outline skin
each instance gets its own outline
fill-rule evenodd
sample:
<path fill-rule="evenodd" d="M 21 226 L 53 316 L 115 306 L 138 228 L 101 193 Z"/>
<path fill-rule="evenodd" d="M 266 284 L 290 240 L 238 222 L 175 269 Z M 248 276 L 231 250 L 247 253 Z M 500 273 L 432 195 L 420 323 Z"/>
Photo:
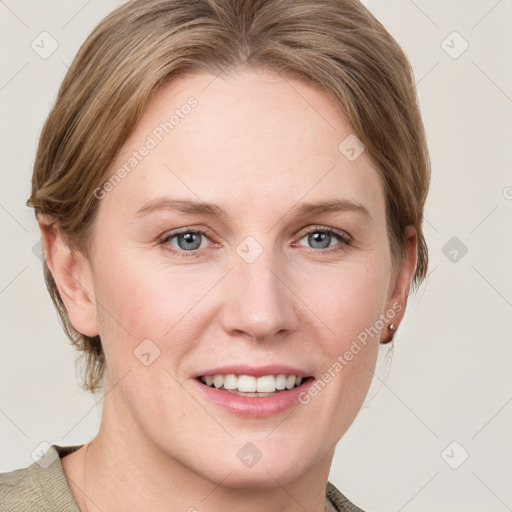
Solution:
<path fill-rule="evenodd" d="M 89 260 L 79 253 L 72 254 L 57 231 L 42 232 L 48 262 L 75 330 L 90 336 L 100 334 L 107 360 L 102 424 L 87 453 L 85 504 L 83 491 L 84 447 L 61 460 L 77 504 L 84 510 L 213 510 L 325 511 L 325 488 L 336 444 L 358 414 L 372 379 L 379 343 L 390 336 L 385 326 L 309 403 L 266 418 L 243 418 L 227 412 L 198 393 L 192 381 L 193 373 L 229 363 L 290 364 L 320 378 L 360 333 L 398 302 L 403 308 L 391 321 L 398 326 L 404 312 L 417 257 L 416 232 L 411 225 L 406 229 L 406 257 L 395 274 L 386 232 L 385 198 L 381 180 L 366 152 L 351 163 L 337 148 L 352 130 L 325 94 L 307 84 L 266 71 L 245 70 L 217 77 L 201 72 L 167 84 L 158 91 L 111 169 L 117 170 L 157 126 L 192 95 L 199 103 L 125 178 L 101 199 Z M 227 213 L 226 219 L 169 210 L 156 212 L 139 219 L 134 215 L 147 201 L 166 195 L 219 204 Z M 298 203 L 344 198 L 356 201 L 368 208 L 371 218 L 351 210 L 296 217 L 290 211 Z M 158 242 L 179 228 L 209 228 L 212 237 L 198 235 L 196 254 L 185 258 L 172 254 L 165 246 L 187 252 L 183 238 Z M 349 246 L 333 235 L 328 249 L 305 235 L 319 226 L 338 230 L 353 237 Z M 132 353 L 142 340 L 150 338 L 161 354 L 147 367 Z M 249 265 L 235 250 L 247 236 L 252 236 L 264 251 Z M 251 441 L 263 456 L 249 469 L 237 458 L 237 451 Z M 40 216 L 41 230 L 50 219 Z"/>

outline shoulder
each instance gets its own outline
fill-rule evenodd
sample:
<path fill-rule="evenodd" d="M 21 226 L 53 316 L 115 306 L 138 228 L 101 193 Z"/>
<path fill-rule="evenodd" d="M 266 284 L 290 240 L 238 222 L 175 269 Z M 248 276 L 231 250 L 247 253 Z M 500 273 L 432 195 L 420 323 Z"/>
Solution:
<path fill-rule="evenodd" d="M 70 511 L 79 512 L 66 479 L 61 462 L 61 458 L 81 446 L 61 447 L 53 444 L 42 457 L 27 467 L 18 469 L 8 472 L 0 473 L 0 499 L 2 512 L 27 512 L 35 510 L 39 512 Z"/>
<path fill-rule="evenodd" d="M 329 481 L 327 481 L 326 495 L 333 504 L 336 509 L 340 512 L 364 512 L 364 511 L 351 502 Z"/>
<path fill-rule="evenodd" d="M 0 494 L 2 506 L 2 510 L 6 512 L 21 511 L 35 509 L 39 506 L 37 498 L 40 493 L 39 485 L 33 475 L 32 466 L 15 470 L 5 473 L 0 473 Z"/>

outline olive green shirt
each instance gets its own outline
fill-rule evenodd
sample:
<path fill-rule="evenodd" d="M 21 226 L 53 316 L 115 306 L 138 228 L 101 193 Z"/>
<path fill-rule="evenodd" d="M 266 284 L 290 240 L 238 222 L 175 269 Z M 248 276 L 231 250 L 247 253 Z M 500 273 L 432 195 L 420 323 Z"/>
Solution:
<path fill-rule="evenodd" d="M 46 452 L 42 458 L 27 467 L 0 474 L 0 512 L 80 512 L 74 498 L 62 467 L 61 458 L 79 449 L 84 445 L 66 446 L 52 445 Z M 331 482 L 327 482 L 326 495 L 339 512 L 364 512 L 349 501 Z"/>

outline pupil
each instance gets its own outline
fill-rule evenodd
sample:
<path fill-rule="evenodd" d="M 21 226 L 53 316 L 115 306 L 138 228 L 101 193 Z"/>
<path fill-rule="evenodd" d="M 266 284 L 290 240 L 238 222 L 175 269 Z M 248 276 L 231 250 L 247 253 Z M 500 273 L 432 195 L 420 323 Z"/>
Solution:
<path fill-rule="evenodd" d="M 319 248 L 325 248 L 329 246 L 330 239 L 330 235 L 327 233 L 322 233 L 318 232 L 311 235 L 309 236 L 314 240 L 312 241 L 317 242 L 321 243 Z"/>
<path fill-rule="evenodd" d="M 196 239 L 195 244 L 197 246 L 194 246 L 194 239 L 196 236 L 199 241 L 199 235 L 195 233 L 187 233 L 182 235 L 181 236 L 185 242 L 184 244 L 180 243 L 179 244 L 180 248 L 183 249 L 193 249 L 191 250 L 197 249 L 200 245 L 200 240 L 198 244 Z M 178 241 L 182 238 L 178 237 Z"/>

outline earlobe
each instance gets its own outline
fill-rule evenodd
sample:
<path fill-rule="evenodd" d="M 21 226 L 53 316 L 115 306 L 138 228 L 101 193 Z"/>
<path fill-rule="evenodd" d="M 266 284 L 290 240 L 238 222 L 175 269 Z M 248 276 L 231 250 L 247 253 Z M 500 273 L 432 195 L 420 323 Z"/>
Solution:
<path fill-rule="evenodd" d="M 39 214 L 38 220 L 42 241 L 44 257 L 55 282 L 62 300 L 65 306 L 71 323 L 77 332 L 91 337 L 99 334 L 98 327 L 96 303 L 91 268 L 85 257 L 80 253 L 72 252 L 66 242 L 58 225 L 51 216 Z"/>
<path fill-rule="evenodd" d="M 385 314 L 387 317 L 389 312 L 393 312 L 393 316 L 389 320 L 384 329 L 385 331 L 389 331 L 389 335 L 385 335 L 381 343 L 385 344 L 391 341 L 396 331 L 404 316 L 410 290 L 412 280 L 417 264 L 418 257 L 417 242 L 417 232 L 415 227 L 411 225 L 406 227 L 404 233 L 405 241 L 404 254 L 402 264 L 395 277 L 393 290 L 386 303 Z"/>

